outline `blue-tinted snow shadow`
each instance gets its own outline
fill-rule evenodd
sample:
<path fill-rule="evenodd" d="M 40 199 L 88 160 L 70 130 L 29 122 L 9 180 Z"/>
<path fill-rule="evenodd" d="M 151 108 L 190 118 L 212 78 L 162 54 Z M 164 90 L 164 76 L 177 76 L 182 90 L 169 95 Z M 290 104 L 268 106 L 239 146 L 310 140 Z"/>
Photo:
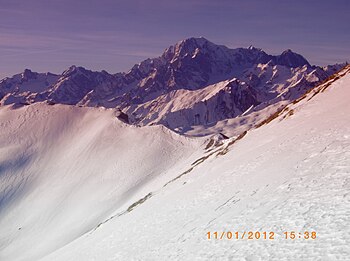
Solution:
<path fill-rule="evenodd" d="M 26 171 L 26 167 L 30 164 L 32 159 L 32 155 L 27 155 L 23 154 L 15 159 L 5 161 L 0 163 L 0 182 L 4 184 L 0 185 L 1 190 L 0 191 L 0 219 L 2 213 L 12 204 L 21 198 L 24 193 L 29 186 L 27 178 L 20 174 Z M 5 180 L 7 184 L 5 186 Z"/>

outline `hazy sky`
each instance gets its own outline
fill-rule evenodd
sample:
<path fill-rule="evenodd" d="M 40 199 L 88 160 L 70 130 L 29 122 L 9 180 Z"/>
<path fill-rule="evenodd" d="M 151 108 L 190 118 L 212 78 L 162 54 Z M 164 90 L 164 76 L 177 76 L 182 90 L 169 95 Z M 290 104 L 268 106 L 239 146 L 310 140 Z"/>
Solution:
<path fill-rule="evenodd" d="M 251 45 L 261 48 L 270 54 L 277 54 L 289 48 L 303 55 L 313 64 L 322 65 L 339 62 L 350 61 L 350 0 L 292 0 L 288 1 L 278 0 L 230 0 L 176 0 L 172 1 L 162 0 L 123 1 L 101 0 L 0 0 L 0 77 L 9 76 L 29 68 L 35 71 L 60 73 L 72 64 L 80 65 L 93 70 L 106 70 L 112 73 L 128 70 L 132 65 L 150 57 L 159 56 L 165 48 L 185 38 L 202 36 L 215 43 L 233 47 L 247 47 Z"/>

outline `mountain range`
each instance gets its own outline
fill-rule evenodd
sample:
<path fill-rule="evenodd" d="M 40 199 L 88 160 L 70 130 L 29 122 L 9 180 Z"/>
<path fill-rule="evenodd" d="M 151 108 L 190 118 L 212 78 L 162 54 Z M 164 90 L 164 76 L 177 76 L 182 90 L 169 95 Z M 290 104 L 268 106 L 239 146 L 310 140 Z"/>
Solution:
<path fill-rule="evenodd" d="M 249 122 L 243 125 L 248 128 L 283 106 L 300 97 L 309 90 L 343 68 L 345 64 L 330 65 L 325 67 L 313 66 L 302 56 L 288 49 L 279 55 L 269 55 L 262 50 L 254 47 L 231 49 L 221 45 L 217 45 L 204 38 L 190 38 L 179 42 L 165 50 L 161 56 L 143 61 L 135 65 L 126 73 L 109 74 L 105 71 L 97 72 L 73 65 L 60 75 L 49 73 L 37 73 L 27 69 L 22 73 L 0 80 L 0 105 L 11 105 L 16 108 L 39 102 L 45 102 L 51 105 L 64 104 L 86 107 L 97 107 L 114 108 L 117 116 L 125 122 L 139 126 L 161 124 L 181 134 L 199 136 L 221 132 L 232 136 L 236 129 L 231 127 L 238 123 Z"/>

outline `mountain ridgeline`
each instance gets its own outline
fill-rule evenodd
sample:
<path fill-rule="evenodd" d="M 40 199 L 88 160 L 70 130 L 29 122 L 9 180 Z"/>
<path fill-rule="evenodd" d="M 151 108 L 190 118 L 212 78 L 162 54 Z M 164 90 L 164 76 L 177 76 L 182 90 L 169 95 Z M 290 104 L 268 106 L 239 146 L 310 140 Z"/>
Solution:
<path fill-rule="evenodd" d="M 312 66 L 304 57 L 289 50 L 284 51 L 281 55 L 270 55 L 255 47 L 231 49 L 221 45 L 217 45 L 203 38 L 189 38 L 167 48 L 160 57 L 145 60 L 135 65 L 126 73 L 109 74 L 105 71 L 97 72 L 91 71 L 81 67 L 72 66 L 60 75 L 49 73 L 36 73 L 27 69 L 22 73 L 0 81 L 0 105 L 11 105 L 18 107 L 38 102 L 46 102 L 50 104 L 64 104 L 93 107 L 115 108 L 125 116 L 130 123 L 140 125 L 162 124 L 180 133 L 185 133 L 196 125 L 212 126 L 221 121 L 250 114 L 282 101 L 291 101 L 298 98 L 311 88 L 341 69 L 346 64 L 332 65 L 324 67 Z"/>

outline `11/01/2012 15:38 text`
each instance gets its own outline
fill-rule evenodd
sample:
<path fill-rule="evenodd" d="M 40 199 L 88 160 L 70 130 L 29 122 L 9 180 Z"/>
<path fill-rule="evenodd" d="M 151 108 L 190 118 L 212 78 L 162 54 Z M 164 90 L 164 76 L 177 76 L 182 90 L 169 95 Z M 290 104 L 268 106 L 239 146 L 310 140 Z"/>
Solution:
<path fill-rule="evenodd" d="M 276 238 L 291 239 L 291 240 L 298 239 L 305 239 L 305 240 L 309 239 L 313 240 L 317 238 L 317 235 L 315 231 L 305 231 L 303 232 L 287 231 L 280 234 L 270 231 L 269 232 L 265 231 L 262 232 L 258 231 L 241 231 L 243 232 L 235 231 L 224 231 L 220 232 L 216 231 L 208 231 L 206 234 L 206 238 L 209 240 L 245 240 L 243 239 L 252 240 L 260 240 L 258 239 L 267 240 L 275 240 Z"/>

